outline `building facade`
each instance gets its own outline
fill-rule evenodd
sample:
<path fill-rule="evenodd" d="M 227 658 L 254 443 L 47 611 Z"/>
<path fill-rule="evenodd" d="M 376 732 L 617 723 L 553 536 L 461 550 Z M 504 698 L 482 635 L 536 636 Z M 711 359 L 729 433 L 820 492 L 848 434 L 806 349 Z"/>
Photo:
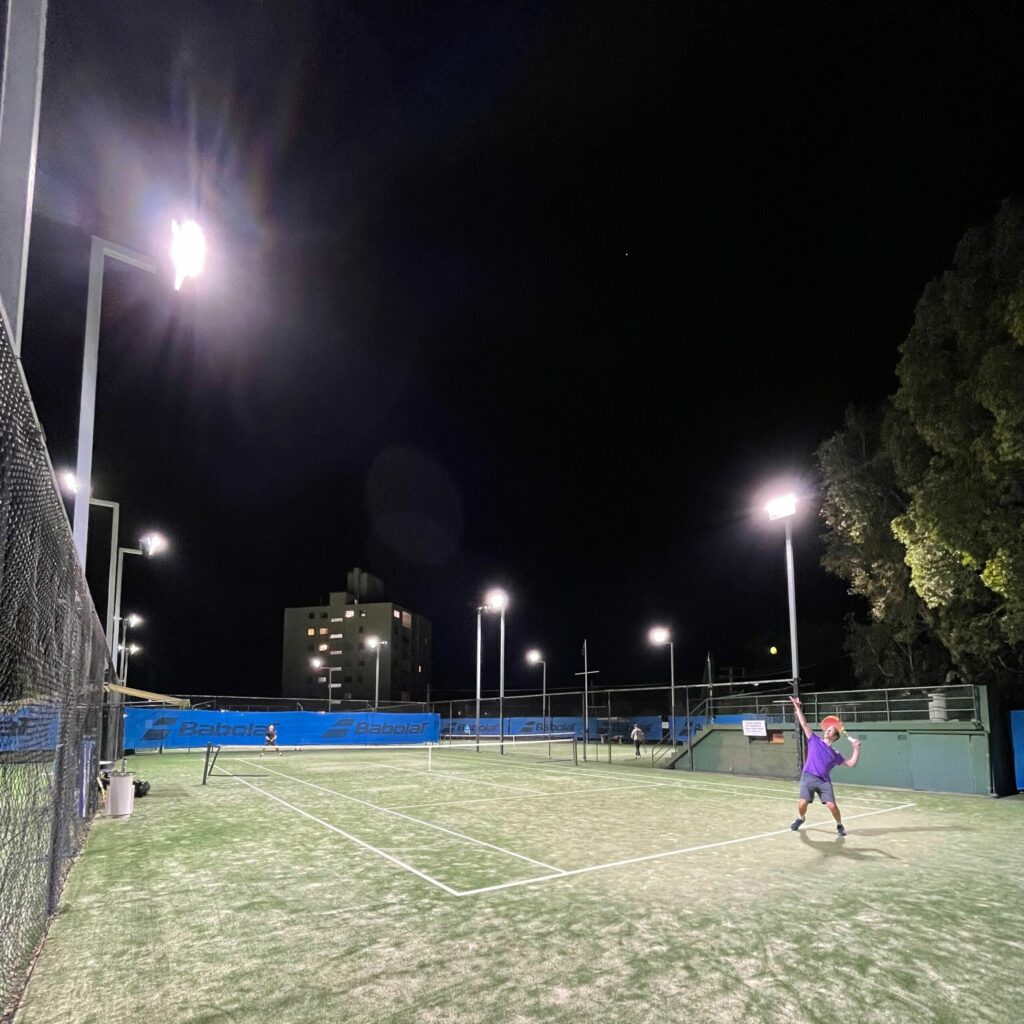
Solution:
<path fill-rule="evenodd" d="M 298 699 L 356 701 L 382 705 L 428 701 L 430 695 L 432 630 L 429 620 L 385 599 L 383 581 L 357 568 L 348 573 L 346 591 L 330 593 L 327 604 L 288 608 L 284 612 L 282 672 L 282 696 Z"/>

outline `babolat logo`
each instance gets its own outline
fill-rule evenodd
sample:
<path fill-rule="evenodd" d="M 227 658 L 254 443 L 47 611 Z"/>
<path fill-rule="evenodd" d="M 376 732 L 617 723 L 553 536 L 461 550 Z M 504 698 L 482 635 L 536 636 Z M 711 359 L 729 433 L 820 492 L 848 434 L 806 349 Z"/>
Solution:
<path fill-rule="evenodd" d="M 355 736 L 404 736 L 411 737 L 421 735 L 426 731 L 427 723 L 423 721 L 404 724 L 382 723 L 372 723 L 365 720 L 357 720 L 349 717 L 336 719 L 335 724 L 321 735 L 321 739 L 327 740 L 344 738 L 350 735 Z"/>
<path fill-rule="evenodd" d="M 223 723 L 213 724 L 203 724 L 190 720 L 186 720 L 181 723 L 177 733 L 178 737 L 230 737 L 249 738 L 258 736 L 263 737 L 266 731 L 265 727 L 257 724 L 239 725 L 231 725 Z"/>
<path fill-rule="evenodd" d="M 12 718 L 0 719 L 0 737 L 4 738 L 24 736 L 28 734 L 30 719 L 27 717 Z"/>
<path fill-rule="evenodd" d="M 145 740 L 164 740 L 171 734 L 171 728 L 177 720 L 175 717 L 162 717 L 155 720 L 150 728 L 147 729 L 142 738 Z"/>

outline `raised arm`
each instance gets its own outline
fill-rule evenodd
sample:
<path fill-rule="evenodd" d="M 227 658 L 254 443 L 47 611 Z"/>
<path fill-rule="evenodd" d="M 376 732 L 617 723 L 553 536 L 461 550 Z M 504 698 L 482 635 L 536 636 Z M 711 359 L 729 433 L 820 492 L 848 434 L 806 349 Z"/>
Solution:
<path fill-rule="evenodd" d="M 843 761 L 844 765 L 851 768 L 855 766 L 859 758 L 861 742 L 858 738 L 850 737 L 850 741 L 853 748 L 853 752 L 850 758 Z"/>
<path fill-rule="evenodd" d="M 809 738 L 812 736 L 812 730 L 807 723 L 802 710 L 802 701 L 797 697 L 789 697 L 793 706 L 795 719 L 802 729 L 806 737 Z"/>

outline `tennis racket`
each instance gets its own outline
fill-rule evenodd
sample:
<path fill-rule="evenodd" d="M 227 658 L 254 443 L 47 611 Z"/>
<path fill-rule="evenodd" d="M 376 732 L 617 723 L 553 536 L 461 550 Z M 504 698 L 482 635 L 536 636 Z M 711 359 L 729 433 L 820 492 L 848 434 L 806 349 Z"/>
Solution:
<path fill-rule="evenodd" d="M 845 728 L 842 722 L 837 716 L 829 715 L 822 719 L 820 724 L 823 731 L 831 727 L 836 728 L 840 735 L 852 740 L 854 738 L 847 735 Z"/>

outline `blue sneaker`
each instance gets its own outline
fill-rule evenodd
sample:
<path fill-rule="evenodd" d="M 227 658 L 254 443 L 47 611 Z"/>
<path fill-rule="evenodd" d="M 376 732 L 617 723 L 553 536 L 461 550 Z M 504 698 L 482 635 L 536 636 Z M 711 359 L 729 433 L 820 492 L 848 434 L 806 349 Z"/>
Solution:
<path fill-rule="evenodd" d="M 792 831 L 798 831 L 803 823 L 805 822 L 805 818 L 799 817 L 793 821 L 790 827 Z"/>
<path fill-rule="evenodd" d="M 846 837 L 847 834 L 844 825 L 840 823 L 837 826 L 837 833 L 839 837 Z"/>

